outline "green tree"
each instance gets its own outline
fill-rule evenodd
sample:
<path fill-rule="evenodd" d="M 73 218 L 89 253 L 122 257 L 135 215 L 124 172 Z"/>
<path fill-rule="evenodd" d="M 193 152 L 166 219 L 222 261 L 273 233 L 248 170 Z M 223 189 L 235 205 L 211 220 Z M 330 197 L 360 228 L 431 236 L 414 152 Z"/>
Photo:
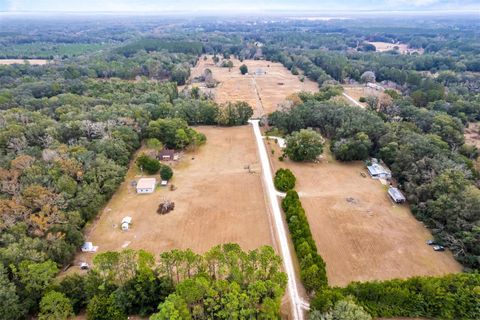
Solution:
<path fill-rule="evenodd" d="M 137 166 L 143 170 L 144 170 L 149 174 L 153 174 L 157 173 L 160 169 L 161 165 L 159 161 L 150 157 L 145 154 L 142 154 L 137 158 L 136 162 Z"/>
<path fill-rule="evenodd" d="M 338 301 L 330 312 L 323 314 L 317 311 L 312 312 L 309 317 L 310 320 L 371 320 L 372 318 L 362 307 L 355 304 L 352 299 L 347 299 Z"/>
<path fill-rule="evenodd" d="M 43 296 L 40 302 L 40 307 L 39 320 L 65 320 L 74 315 L 71 301 L 62 293 L 55 291 L 50 291 Z"/>
<path fill-rule="evenodd" d="M 171 179 L 173 175 L 173 171 L 170 166 L 166 165 L 161 165 L 160 172 L 160 176 L 162 180 L 167 180 L 167 181 Z"/>
<path fill-rule="evenodd" d="M 166 302 L 161 303 L 158 307 L 159 312 L 151 316 L 149 320 L 185 320 L 192 319 L 186 303 L 181 297 L 176 294 L 172 294 L 164 301 Z"/>
<path fill-rule="evenodd" d="M 157 139 L 155 138 L 151 138 L 146 140 L 146 146 L 151 149 L 157 150 L 161 150 L 163 148 L 163 144 Z"/>
<path fill-rule="evenodd" d="M 19 295 L 17 295 L 16 290 L 14 283 L 10 282 L 2 263 L 0 265 L 0 319 L 11 320 L 22 318 L 24 311 L 20 303 Z"/>
<path fill-rule="evenodd" d="M 42 296 L 44 291 L 49 287 L 58 271 L 56 264 L 51 259 L 41 263 L 37 263 L 25 260 L 20 263 L 18 268 L 13 270 L 20 283 L 22 284 L 22 296 L 27 300 L 30 307 L 34 307 Z"/>
<path fill-rule="evenodd" d="M 369 155 L 369 153 L 372 147 L 372 143 L 369 138 L 368 135 L 362 132 L 356 134 L 354 138 L 342 139 L 333 143 L 332 148 L 333 153 L 336 159 L 343 161 L 361 160 L 365 160 Z"/>
<path fill-rule="evenodd" d="M 120 307 L 115 304 L 114 296 L 108 296 L 100 294 L 101 295 L 96 295 L 89 301 L 86 312 L 88 320 L 110 320 L 115 319 L 122 320 L 126 320 L 127 316 L 123 313 Z"/>
<path fill-rule="evenodd" d="M 319 134 L 312 130 L 308 129 L 302 129 L 298 132 L 295 132 L 288 136 L 286 140 L 286 147 L 284 152 L 291 160 L 296 161 L 312 161 L 316 159 L 323 151 L 323 138 Z"/>
<path fill-rule="evenodd" d="M 281 168 L 276 171 L 274 179 L 274 184 L 277 190 L 285 192 L 294 188 L 296 182 L 296 178 L 292 172 L 288 169 L 285 169 Z"/>
<path fill-rule="evenodd" d="M 240 69 L 241 74 L 244 75 L 248 73 L 248 67 L 244 64 L 242 64 L 239 69 Z"/>

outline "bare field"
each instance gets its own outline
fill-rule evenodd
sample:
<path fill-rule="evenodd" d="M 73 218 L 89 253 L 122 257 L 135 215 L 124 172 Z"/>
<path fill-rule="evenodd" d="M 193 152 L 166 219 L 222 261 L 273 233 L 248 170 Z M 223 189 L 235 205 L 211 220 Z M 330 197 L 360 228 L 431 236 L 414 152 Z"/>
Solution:
<path fill-rule="evenodd" d="M 49 61 L 50 60 L 40 59 L 0 59 L 0 65 L 4 65 L 21 64 L 25 64 L 25 61 L 29 61 L 27 62 L 31 65 L 44 65 L 48 63 Z"/>
<path fill-rule="evenodd" d="M 263 245 L 273 245 L 268 209 L 262 187 L 260 166 L 253 134 L 250 126 L 228 128 L 210 127 L 201 127 L 195 128 L 207 135 L 207 143 L 194 152 L 186 153 L 179 162 L 174 165 L 174 176 L 171 182 L 178 188 L 174 192 L 166 187 L 160 187 L 152 194 L 137 195 L 130 183 L 136 176 L 137 170 L 133 164 L 124 182 L 87 233 L 86 238 L 99 248 L 98 252 L 121 250 L 125 248 L 144 249 L 156 254 L 175 248 L 184 249 L 190 248 L 196 252 L 202 253 L 218 244 L 230 242 L 239 243 L 244 250 L 251 250 Z M 159 203 L 165 198 L 175 202 L 175 209 L 166 215 L 160 215 L 156 213 Z M 131 230 L 121 231 L 120 222 L 124 216 L 131 216 L 133 220 Z M 90 262 L 95 254 L 89 253 L 79 253 L 75 260 L 77 266 L 82 261 Z M 245 168 L 249 164 L 252 172 Z"/>
<path fill-rule="evenodd" d="M 291 169 L 297 178 L 297 190 L 307 214 L 314 238 L 317 244 L 319 252 L 326 261 L 329 283 L 333 286 L 344 286 L 353 281 L 383 280 L 397 278 L 404 278 L 420 275 L 439 275 L 463 271 L 461 265 L 455 261 L 450 252 L 435 252 L 424 242 L 432 237 L 429 231 L 413 217 L 407 205 L 395 205 L 388 197 L 385 187 L 379 181 L 362 177 L 359 172 L 366 172 L 362 162 L 345 164 L 334 161 L 328 151 L 325 151 L 325 158 L 319 163 L 297 163 L 287 160 L 281 162 L 277 159 L 281 152 L 273 141 L 269 141 L 267 147 L 276 151 L 271 160 L 275 169 L 282 167 Z"/>
<path fill-rule="evenodd" d="M 466 128 L 464 132 L 465 140 L 466 144 L 472 145 L 478 147 L 476 148 L 480 148 L 480 127 L 479 123 L 469 123 L 467 128 Z"/>
<path fill-rule="evenodd" d="M 396 46 L 401 54 L 407 54 L 416 53 L 421 54 L 425 53 L 423 48 L 417 49 L 413 48 L 409 48 L 407 44 L 405 44 L 397 43 L 397 44 L 385 42 L 366 42 L 375 46 L 377 52 L 383 52 L 393 50 Z"/>
<path fill-rule="evenodd" d="M 214 78 L 221 83 L 215 88 L 209 89 L 198 83 L 192 85 L 199 86 L 206 92 L 211 92 L 218 103 L 241 101 L 247 101 L 255 110 L 254 116 L 258 116 L 272 112 L 276 110 L 278 104 L 283 102 L 287 96 L 300 91 L 318 92 L 318 84 L 306 78 L 303 83 L 299 80 L 299 76 L 292 75 L 291 72 L 279 63 L 275 63 L 263 60 L 246 60 L 241 62 L 237 59 L 231 59 L 235 67 L 231 69 L 215 66 L 212 60 L 212 56 L 207 56 L 206 62 L 202 56 L 196 66 L 192 70 L 192 78 L 201 75 L 206 68 L 211 70 Z M 247 65 L 249 71 L 249 75 L 242 75 L 238 69 L 243 63 Z"/>
<path fill-rule="evenodd" d="M 367 87 L 363 85 L 344 85 L 343 88 L 345 93 L 364 106 L 368 105 L 359 101 L 361 97 L 365 97 L 372 96 L 380 97 L 385 94 L 384 92 L 377 90 L 373 88 Z M 346 102 L 350 104 L 352 104 L 353 103 L 344 97 L 343 97 Z"/>

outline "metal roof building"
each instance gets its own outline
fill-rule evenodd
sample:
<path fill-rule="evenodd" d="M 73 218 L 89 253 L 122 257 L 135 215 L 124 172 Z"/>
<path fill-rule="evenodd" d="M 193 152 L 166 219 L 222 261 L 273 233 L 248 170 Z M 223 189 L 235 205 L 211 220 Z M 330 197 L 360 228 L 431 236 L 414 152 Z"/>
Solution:
<path fill-rule="evenodd" d="M 394 187 L 390 187 L 388 190 L 389 197 L 393 198 L 391 199 L 397 203 L 402 203 L 406 201 L 406 199 L 405 197 L 399 189 Z"/>

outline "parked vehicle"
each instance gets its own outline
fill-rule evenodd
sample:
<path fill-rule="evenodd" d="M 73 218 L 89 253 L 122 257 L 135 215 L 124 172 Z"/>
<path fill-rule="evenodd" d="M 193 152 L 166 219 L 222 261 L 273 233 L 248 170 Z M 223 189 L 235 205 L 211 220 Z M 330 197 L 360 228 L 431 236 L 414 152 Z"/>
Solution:
<path fill-rule="evenodd" d="M 427 240 L 426 243 L 428 245 L 435 245 L 438 244 L 434 241 L 436 240 L 431 239 L 429 240 Z"/>
<path fill-rule="evenodd" d="M 441 245 L 435 245 L 434 247 L 433 245 L 433 250 L 436 251 L 445 251 L 445 247 Z"/>

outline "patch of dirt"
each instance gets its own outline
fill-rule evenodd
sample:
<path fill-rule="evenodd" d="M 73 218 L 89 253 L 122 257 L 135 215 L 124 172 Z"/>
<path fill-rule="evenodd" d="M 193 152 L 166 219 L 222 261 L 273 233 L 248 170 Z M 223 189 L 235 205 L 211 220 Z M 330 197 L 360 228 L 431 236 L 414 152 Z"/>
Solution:
<path fill-rule="evenodd" d="M 465 129 L 464 133 L 465 139 L 465 143 L 467 144 L 477 146 L 475 147 L 480 148 L 480 127 L 479 123 L 469 123 L 468 128 Z"/>
<path fill-rule="evenodd" d="M 26 60 L 31 65 L 44 65 L 48 63 L 49 61 L 50 60 L 40 59 L 0 59 L 0 65 L 5 65 L 20 64 L 24 64 Z"/>
<path fill-rule="evenodd" d="M 366 42 L 375 46 L 377 52 L 384 52 L 394 50 L 395 47 L 398 48 L 399 53 L 404 54 L 409 54 L 416 53 L 421 54 L 425 53 L 423 48 L 417 49 L 413 48 L 409 48 L 407 44 L 395 43 L 397 44 L 385 42 Z"/>
<path fill-rule="evenodd" d="M 173 184 L 178 188 L 171 192 L 169 187 L 158 187 L 154 193 L 138 195 L 131 184 L 132 180 L 140 177 L 134 164 L 130 169 L 126 179 L 87 233 L 87 240 L 98 246 L 98 252 L 121 250 L 126 247 L 133 249 L 144 249 L 157 255 L 161 252 L 175 248 L 184 249 L 190 248 L 196 252 L 202 253 L 218 244 L 230 242 L 239 243 L 244 250 L 250 250 L 265 245 L 273 245 L 268 208 L 262 187 L 261 174 L 254 136 L 250 126 L 228 128 L 212 127 L 201 127 L 195 128 L 207 136 L 207 143 L 196 151 L 185 153 L 181 160 L 174 165 L 174 177 L 169 184 Z M 156 213 L 159 205 L 165 198 L 175 202 L 175 209 L 164 216 Z M 90 253 L 79 253 L 74 261 L 77 266 L 82 261 L 91 262 L 94 254 Z M 120 230 L 120 222 L 124 216 L 132 216 L 132 224 L 129 231 Z M 251 170 L 246 169 L 250 165 Z"/>
<path fill-rule="evenodd" d="M 318 84 L 310 80 L 305 77 L 304 82 L 299 81 L 301 76 L 292 75 L 290 71 L 281 64 L 262 60 L 246 60 L 241 62 L 237 59 L 231 59 L 234 65 L 232 69 L 217 66 L 213 63 L 212 56 L 207 56 L 207 61 L 202 56 L 195 67 L 191 72 L 192 79 L 201 75 L 207 68 L 211 70 L 214 79 L 220 82 L 216 88 L 206 88 L 205 83 L 194 83 L 191 85 L 200 87 L 205 92 L 211 93 L 218 103 L 241 101 L 247 101 L 254 109 L 254 116 L 259 116 L 270 113 L 276 110 L 278 104 L 283 102 L 286 97 L 294 93 L 302 91 L 318 92 Z M 243 64 L 247 65 L 250 74 L 244 75 L 240 74 L 239 67 Z"/>
<path fill-rule="evenodd" d="M 450 252 L 435 252 L 425 242 L 433 236 L 412 214 L 407 205 L 396 205 L 389 198 L 385 188 L 379 181 L 362 177 L 361 172 L 366 172 L 362 162 L 342 163 L 334 160 L 327 147 L 323 159 L 318 163 L 297 163 L 287 160 L 281 163 L 278 159 L 282 150 L 272 141 L 267 141 L 268 147 L 275 150 L 271 160 L 275 169 L 282 168 L 290 168 L 297 178 L 297 190 L 307 214 L 312 232 L 320 253 L 326 262 L 329 282 L 333 286 L 344 286 L 353 281 L 381 280 L 426 275 L 440 275 L 462 271 L 462 266 L 456 262 Z"/>

